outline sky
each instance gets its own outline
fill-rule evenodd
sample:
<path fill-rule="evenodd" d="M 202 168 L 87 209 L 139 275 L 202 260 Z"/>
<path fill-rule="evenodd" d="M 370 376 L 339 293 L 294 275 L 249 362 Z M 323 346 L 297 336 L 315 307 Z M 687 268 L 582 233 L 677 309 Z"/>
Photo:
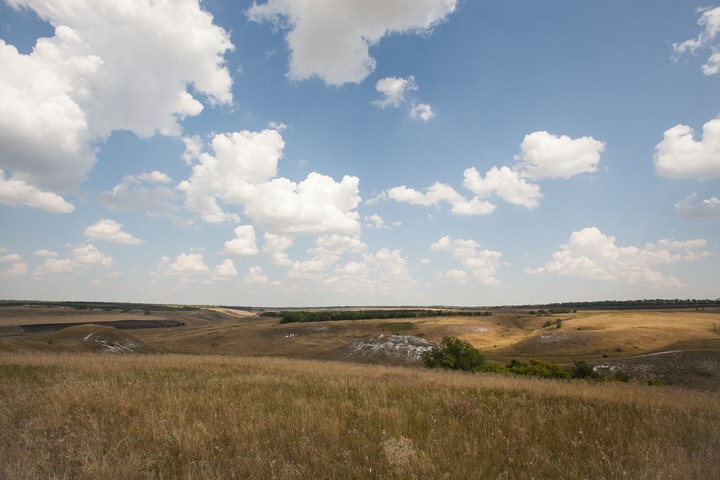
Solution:
<path fill-rule="evenodd" d="M 686 0 L 478 0 L 118 0 L 110 3 L 87 0 L 0 0 L 0 298 L 255 306 L 426 305 L 490 306 L 615 299 L 720 298 L 720 5 Z"/>

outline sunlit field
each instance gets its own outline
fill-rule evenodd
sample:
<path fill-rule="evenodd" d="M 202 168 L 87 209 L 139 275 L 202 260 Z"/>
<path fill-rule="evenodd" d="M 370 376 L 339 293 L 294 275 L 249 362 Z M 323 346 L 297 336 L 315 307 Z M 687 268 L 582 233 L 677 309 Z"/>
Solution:
<path fill-rule="evenodd" d="M 662 479 L 720 478 L 720 395 L 635 384 L 543 380 L 406 368 L 270 358 L 235 358 L 214 356 L 0 353 L 0 477 L 9 480 L 57 478 L 182 478 L 186 479 L 267 478 L 307 479 L 368 478 Z"/>

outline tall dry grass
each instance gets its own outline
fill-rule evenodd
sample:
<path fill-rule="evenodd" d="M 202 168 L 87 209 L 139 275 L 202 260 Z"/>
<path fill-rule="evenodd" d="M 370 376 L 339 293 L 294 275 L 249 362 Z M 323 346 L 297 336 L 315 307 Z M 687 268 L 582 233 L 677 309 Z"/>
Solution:
<path fill-rule="evenodd" d="M 638 385 L 551 381 L 409 369 L 275 359 L 180 356 L 111 356 L 107 355 L 1 354 L 0 369 L 0 479 L 175 479 L 365 479 L 369 478 L 528 479 L 720 479 L 720 398 L 717 394 L 682 391 Z"/>

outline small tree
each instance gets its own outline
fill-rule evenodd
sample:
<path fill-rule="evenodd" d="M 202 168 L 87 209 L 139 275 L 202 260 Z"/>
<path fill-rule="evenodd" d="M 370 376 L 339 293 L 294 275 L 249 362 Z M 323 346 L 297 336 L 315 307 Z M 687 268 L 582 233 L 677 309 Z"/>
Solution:
<path fill-rule="evenodd" d="M 456 337 L 445 336 L 442 340 L 441 344 L 434 347 L 423 354 L 423 360 L 426 366 L 430 368 L 440 368 L 469 371 L 480 371 L 484 369 L 485 365 L 485 358 L 480 352 L 469 343 L 461 340 Z"/>
<path fill-rule="evenodd" d="M 596 379 L 600 377 L 598 373 L 594 371 L 593 367 L 582 361 L 574 361 L 574 365 L 571 370 L 573 378 L 586 379 Z"/>

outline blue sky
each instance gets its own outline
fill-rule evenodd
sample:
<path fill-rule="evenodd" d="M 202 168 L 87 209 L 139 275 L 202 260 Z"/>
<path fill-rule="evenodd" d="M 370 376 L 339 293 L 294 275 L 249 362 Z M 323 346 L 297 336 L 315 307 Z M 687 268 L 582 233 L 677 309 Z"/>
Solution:
<path fill-rule="evenodd" d="M 0 298 L 281 306 L 362 305 L 497 305 L 606 299 L 718 297 L 720 241 L 720 6 L 682 0 L 574 1 L 367 0 L 174 1 L 124 0 L 101 6 L 87 0 L 3 0 L 0 11 Z"/>

